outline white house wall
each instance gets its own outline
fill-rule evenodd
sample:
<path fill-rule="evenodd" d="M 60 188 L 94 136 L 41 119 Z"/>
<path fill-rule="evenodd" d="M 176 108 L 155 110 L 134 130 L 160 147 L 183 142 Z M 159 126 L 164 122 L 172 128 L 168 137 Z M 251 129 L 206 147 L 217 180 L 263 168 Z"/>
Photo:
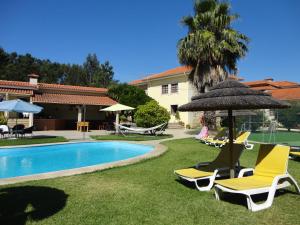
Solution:
<path fill-rule="evenodd" d="M 188 80 L 186 74 L 181 76 L 176 76 L 162 79 L 154 80 L 148 82 L 148 87 L 146 93 L 152 98 L 159 102 L 159 104 L 168 110 L 168 112 L 171 112 L 171 105 L 176 105 L 180 106 L 187 103 L 191 101 L 191 97 L 196 94 L 195 88 L 192 85 Z M 193 127 L 197 125 L 199 120 L 198 119 L 198 113 L 188 112 L 179 112 L 180 119 L 185 125 L 189 125 Z M 178 83 L 178 93 L 171 93 L 171 84 Z M 162 94 L 162 85 L 168 85 L 168 94 Z M 172 122 L 177 122 L 174 115 L 171 115 L 171 118 L 169 122 L 174 123 Z"/>

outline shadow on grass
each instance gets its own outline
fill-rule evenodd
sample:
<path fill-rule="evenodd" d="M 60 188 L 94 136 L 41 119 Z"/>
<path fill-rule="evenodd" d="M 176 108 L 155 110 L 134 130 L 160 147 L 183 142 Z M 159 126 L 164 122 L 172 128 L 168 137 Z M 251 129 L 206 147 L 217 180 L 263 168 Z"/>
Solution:
<path fill-rule="evenodd" d="M 27 220 L 37 221 L 42 220 L 51 216 L 55 214 L 64 208 L 66 204 L 68 196 L 64 191 L 57 189 L 48 187 L 36 186 L 20 186 L 22 187 L 17 187 L 0 189 L 0 224 L 6 225 L 13 224 L 21 225 L 26 224 Z"/>
<path fill-rule="evenodd" d="M 238 205 L 242 205 L 246 207 L 247 209 L 247 203 L 246 196 L 242 194 L 235 194 L 231 193 L 223 192 L 221 198 L 222 201 L 225 201 L 232 204 Z M 263 203 L 267 200 L 268 194 L 269 193 L 261 193 L 263 194 L 252 195 L 251 197 L 253 202 L 257 204 L 259 204 Z M 285 194 L 293 194 L 297 195 L 297 193 L 284 189 L 280 189 L 282 190 L 277 190 L 275 196 L 274 200 L 279 197 L 284 195 Z"/>
<path fill-rule="evenodd" d="M 179 184 L 183 185 L 188 188 L 193 189 L 197 189 L 194 182 L 190 182 L 186 180 L 178 178 L 177 180 L 176 178 L 176 182 L 181 183 Z M 209 184 L 209 180 L 207 179 L 203 179 L 205 180 L 201 180 L 197 181 L 198 186 L 203 187 L 208 185 Z"/>

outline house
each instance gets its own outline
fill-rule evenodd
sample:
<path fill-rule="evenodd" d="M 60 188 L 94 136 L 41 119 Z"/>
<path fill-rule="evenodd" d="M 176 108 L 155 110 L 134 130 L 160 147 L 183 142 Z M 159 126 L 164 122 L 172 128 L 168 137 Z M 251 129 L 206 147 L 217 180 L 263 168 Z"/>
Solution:
<path fill-rule="evenodd" d="M 178 122 L 175 116 L 177 111 L 178 106 L 185 104 L 191 101 L 191 97 L 199 93 L 188 79 L 188 75 L 192 68 L 181 66 L 160 73 L 147 76 L 141 79 L 132 81 L 129 84 L 142 88 L 148 95 L 157 101 L 171 113 L 171 118 L 169 122 L 174 123 Z M 267 78 L 263 80 L 247 82 L 242 82 L 245 84 L 256 90 L 264 91 L 270 94 L 274 97 L 281 100 L 300 100 L 300 84 L 295 82 L 285 81 L 275 81 L 271 78 Z M 180 120 L 186 125 L 194 127 L 199 125 L 199 113 L 195 112 L 179 112 Z M 234 76 L 230 76 L 231 79 L 236 79 L 241 81 L 244 79 Z"/>
<path fill-rule="evenodd" d="M 0 80 L 0 94 L 3 100 L 21 99 L 41 106 L 44 108 L 42 112 L 36 115 L 28 114 L 30 115 L 4 112 L 8 120 L 8 125 L 13 126 L 15 123 L 15 119 L 18 118 L 18 123 L 22 123 L 26 126 L 30 126 L 34 125 L 39 130 L 53 130 L 76 129 L 76 123 L 83 120 L 83 112 L 85 107 L 85 120 L 90 122 L 90 127 L 93 129 L 98 129 L 100 124 L 108 119 L 106 113 L 98 111 L 102 108 L 115 104 L 117 102 L 107 96 L 107 89 L 103 88 L 77 86 L 54 84 L 42 83 L 38 82 L 38 75 L 34 74 L 29 75 L 29 82 Z"/>
<path fill-rule="evenodd" d="M 147 76 L 139 80 L 132 81 L 129 84 L 142 88 L 149 96 L 159 102 L 159 104 L 165 108 L 170 112 L 171 116 L 169 123 L 177 123 L 181 120 L 185 125 L 189 125 L 192 127 L 199 125 L 199 112 L 178 112 L 178 106 L 188 103 L 191 99 L 191 97 L 197 94 L 197 90 L 188 79 L 188 75 L 190 71 L 190 68 L 181 66 L 183 67 L 177 67 L 160 73 Z M 176 114 L 179 114 L 179 120 L 176 115 Z"/>

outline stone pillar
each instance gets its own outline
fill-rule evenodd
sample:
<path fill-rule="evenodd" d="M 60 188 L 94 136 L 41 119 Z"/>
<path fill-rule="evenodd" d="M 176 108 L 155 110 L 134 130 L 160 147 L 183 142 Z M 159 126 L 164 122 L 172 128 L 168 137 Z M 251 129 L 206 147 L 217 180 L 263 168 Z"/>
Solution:
<path fill-rule="evenodd" d="M 78 118 L 77 122 L 81 122 L 82 120 L 82 106 L 77 106 L 78 112 Z"/>
<path fill-rule="evenodd" d="M 34 114 L 33 113 L 29 113 L 29 125 L 28 123 L 29 127 L 33 126 L 34 116 Z M 32 103 L 32 98 L 30 98 L 30 103 Z"/>
<path fill-rule="evenodd" d="M 4 113 L 5 118 L 9 119 L 8 118 L 9 116 L 9 112 L 7 111 L 6 111 Z M 7 92 L 5 95 L 5 99 L 6 101 L 9 100 L 9 95 Z"/>

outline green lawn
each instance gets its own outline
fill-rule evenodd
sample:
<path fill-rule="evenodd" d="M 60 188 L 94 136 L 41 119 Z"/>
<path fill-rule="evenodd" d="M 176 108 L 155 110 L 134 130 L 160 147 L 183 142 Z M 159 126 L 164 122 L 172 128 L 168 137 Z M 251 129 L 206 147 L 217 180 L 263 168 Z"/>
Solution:
<path fill-rule="evenodd" d="M 30 137 L 14 139 L 0 139 L 0 146 L 6 146 L 23 145 L 38 144 L 49 143 L 64 142 L 68 141 L 66 138 L 58 136 L 54 137 Z"/>
<path fill-rule="evenodd" d="M 142 141 L 157 140 L 169 138 L 171 138 L 174 136 L 172 135 L 167 134 L 155 136 L 135 134 L 126 134 L 126 136 L 120 135 L 107 135 L 91 136 L 93 139 L 98 140 L 116 140 L 133 141 Z"/>
<path fill-rule="evenodd" d="M 275 143 L 288 143 L 289 145 L 300 146 L 300 132 L 295 132 L 281 131 L 277 131 L 275 134 Z M 256 133 L 251 133 L 250 140 L 260 142 L 267 142 L 267 143 L 271 140 L 272 143 L 274 139 L 271 137 L 270 139 L 270 133 L 254 132 Z"/>
<path fill-rule="evenodd" d="M 0 188 L 0 224 L 8 224 L 16 221 L 20 224 L 70 224 L 90 224 L 119 225 L 126 224 L 130 225 L 141 224 L 183 225 L 214 224 L 242 225 L 259 224 L 300 224 L 299 212 L 300 208 L 300 195 L 296 195 L 292 188 L 276 197 L 271 208 L 255 213 L 246 210 L 246 199 L 242 196 L 232 197 L 230 202 L 226 201 L 216 201 L 212 192 L 199 192 L 195 188 L 186 186 L 178 182 L 172 170 L 191 166 L 200 161 L 211 161 L 218 153 L 218 149 L 204 145 L 192 139 L 183 139 L 164 142 L 169 150 L 162 156 L 136 164 L 93 173 L 53 179 L 28 182 Z M 253 166 L 257 155 L 257 148 L 251 151 L 245 151 L 240 159 L 243 166 Z M 300 162 L 289 160 L 289 172 L 296 180 L 300 181 Z"/>

